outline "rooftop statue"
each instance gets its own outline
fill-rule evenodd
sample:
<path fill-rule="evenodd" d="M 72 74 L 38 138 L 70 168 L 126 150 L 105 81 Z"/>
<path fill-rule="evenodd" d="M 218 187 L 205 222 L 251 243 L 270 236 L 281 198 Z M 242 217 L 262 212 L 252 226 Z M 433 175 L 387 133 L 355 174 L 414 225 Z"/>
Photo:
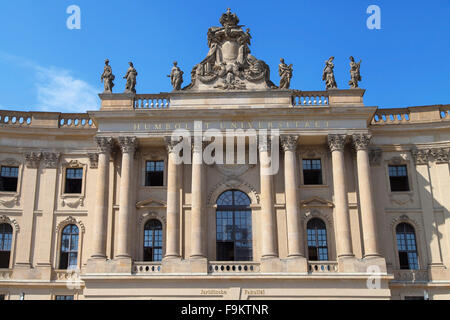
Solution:
<path fill-rule="evenodd" d="M 125 93 L 136 93 L 135 87 L 137 82 L 136 81 L 137 76 L 138 74 L 132 62 L 129 62 L 129 66 L 130 66 L 125 76 L 124 75 L 124 79 L 127 79 L 126 88 Z"/>
<path fill-rule="evenodd" d="M 207 40 L 209 51 L 205 58 L 198 64 L 193 69 L 191 73 L 192 83 L 182 90 L 196 90 L 203 91 L 216 89 L 229 90 L 261 90 L 275 88 L 277 87 L 270 81 L 270 68 L 265 62 L 256 58 L 250 54 L 251 36 L 250 29 L 243 30 L 238 17 L 229 9 L 221 16 L 220 21 L 222 27 L 210 27 L 207 33 Z"/>
<path fill-rule="evenodd" d="M 109 59 L 107 59 L 106 58 L 105 63 L 104 71 L 101 77 L 101 82 L 105 83 L 104 84 L 104 93 L 112 93 L 112 88 L 113 90 L 114 85 L 113 81 L 115 80 L 115 76 L 112 73 L 112 69 L 110 65 L 109 64 Z"/>
<path fill-rule="evenodd" d="M 362 61 L 361 59 L 359 63 L 356 63 L 353 57 L 352 55 L 350 58 L 350 65 L 351 69 L 350 71 L 351 75 L 351 79 L 349 82 L 350 87 L 353 89 L 358 88 L 358 82 L 362 80 L 362 78 L 360 74 L 360 66 Z"/>
<path fill-rule="evenodd" d="M 324 68 L 322 80 L 326 82 L 326 89 L 335 89 L 338 87 L 337 86 L 334 75 L 334 62 L 333 64 L 334 57 L 330 57 L 325 63 L 325 68 Z"/>
<path fill-rule="evenodd" d="M 290 82 L 293 75 L 293 66 L 291 63 L 289 66 L 285 63 L 283 58 L 281 58 L 280 61 L 279 69 L 280 83 L 279 88 L 282 89 L 289 89 L 290 87 Z"/>
<path fill-rule="evenodd" d="M 167 76 L 170 77 L 172 86 L 173 86 L 174 91 L 182 90 L 181 89 L 181 85 L 183 82 L 183 76 L 184 72 L 177 66 L 177 62 L 176 61 L 173 63 L 173 67 L 170 75 Z"/>

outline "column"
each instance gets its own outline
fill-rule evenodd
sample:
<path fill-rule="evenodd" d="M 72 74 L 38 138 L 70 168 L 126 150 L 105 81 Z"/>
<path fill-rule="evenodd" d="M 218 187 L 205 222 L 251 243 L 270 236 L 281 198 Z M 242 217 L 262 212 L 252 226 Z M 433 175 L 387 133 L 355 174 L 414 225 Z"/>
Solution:
<path fill-rule="evenodd" d="M 270 164 L 271 142 L 271 138 L 262 139 L 259 135 L 259 140 L 260 170 L 261 203 L 261 218 L 260 222 L 261 226 L 261 258 L 276 258 L 278 257 L 276 237 L 276 225 L 274 205 L 273 184 L 273 175 L 269 172 Z"/>
<path fill-rule="evenodd" d="M 335 205 L 335 234 L 338 258 L 347 256 L 352 257 L 354 256 L 353 252 L 350 227 L 350 223 L 348 203 L 347 192 L 345 177 L 345 170 L 344 151 L 346 136 L 345 134 L 330 134 L 328 137 L 328 142 L 332 157 L 333 184 Z"/>
<path fill-rule="evenodd" d="M 167 220 L 166 237 L 166 251 L 165 258 L 180 258 L 180 224 L 179 209 L 178 178 L 178 167 L 176 160 L 177 155 L 174 151 L 174 148 L 180 141 L 173 141 L 170 137 L 166 137 L 165 140 L 168 153 L 167 185 L 167 209 L 166 216 Z"/>
<path fill-rule="evenodd" d="M 134 156 L 137 145 L 137 137 L 119 137 L 118 140 L 122 153 L 121 177 L 120 184 L 119 214 L 118 218 L 117 235 L 118 244 L 117 245 L 117 258 L 130 258 L 129 242 L 130 222 L 135 220 L 133 219 L 132 196 L 134 191 L 130 182 L 132 180 Z"/>
<path fill-rule="evenodd" d="M 20 232 L 18 233 L 16 255 L 16 266 L 27 268 L 31 268 L 31 256 L 33 241 L 33 232 L 35 220 L 34 212 L 36 200 L 36 192 L 40 162 L 42 158 L 42 153 L 38 152 L 28 152 L 24 154 L 26 168 L 23 170 L 23 177 L 22 192 L 23 214 L 20 226 Z"/>
<path fill-rule="evenodd" d="M 296 153 L 298 138 L 298 136 L 283 136 L 281 139 L 281 144 L 284 151 L 284 165 L 285 187 L 286 207 L 287 225 L 288 247 L 288 257 L 305 257 L 303 235 L 301 231 L 297 192 L 297 177 L 298 175 L 296 163 Z"/>
<path fill-rule="evenodd" d="M 358 178 L 359 194 L 361 213 L 362 229 L 364 245 L 364 257 L 380 256 L 377 238 L 377 223 L 372 190 L 371 185 L 372 183 L 370 171 L 370 167 L 368 149 L 368 145 L 370 144 L 371 136 L 367 134 L 354 134 L 352 137 L 354 147 L 357 153 L 357 166 Z"/>
<path fill-rule="evenodd" d="M 97 188 L 95 205 L 94 210 L 93 240 L 92 247 L 92 254 L 91 258 L 98 259 L 106 259 L 106 244 L 107 226 L 108 204 L 109 176 L 109 167 L 111 148 L 112 150 L 113 139 L 109 137 L 96 137 L 95 139 L 98 149 L 99 154 L 98 157 L 97 182 Z"/>
<path fill-rule="evenodd" d="M 206 232 L 205 228 L 205 224 L 204 187 L 204 176 L 203 153 L 204 142 L 197 139 L 195 141 L 192 145 L 192 179 L 191 200 L 192 204 L 191 211 L 191 233 L 190 240 L 191 238 L 190 258 L 206 258 L 205 241 Z"/>

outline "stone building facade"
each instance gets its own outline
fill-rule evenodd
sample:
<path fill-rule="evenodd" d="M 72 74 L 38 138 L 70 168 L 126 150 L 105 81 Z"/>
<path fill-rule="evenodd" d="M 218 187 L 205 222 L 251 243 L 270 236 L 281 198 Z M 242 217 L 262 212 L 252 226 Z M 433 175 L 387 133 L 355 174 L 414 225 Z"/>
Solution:
<path fill-rule="evenodd" d="M 213 65 L 227 66 L 241 60 L 242 34 L 236 32 L 239 46 L 232 47 L 237 22 L 225 14 L 222 29 L 216 29 L 225 63 L 207 59 L 194 68 L 193 83 L 182 90 L 158 94 L 101 94 L 101 110 L 78 114 L 39 112 L 0 111 L 0 298 L 7 299 L 363 299 L 450 299 L 450 177 L 449 164 L 450 136 L 450 105 L 441 105 L 393 109 L 380 109 L 363 104 L 363 89 L 304 91 L 276 88 L 267 76 L 257 77 L 257 71 L 264 75 L 267 69 L 257 67 L 252 57 L 244 56 L 249 65 L 243 69 L 209 68 Z M 179 141 L 172 138 L 176 128 L 187 133 L 212 131 L 217 134 L 232 131 L 237 134 L 231 139 L 213 140 L 225 149 L 243 136 L 245 163 L 205 163 L 202 158 L 212 142 L 186 143 L 181 155 L 190 161 L 179 163 Z M 279 168 L 272 174 L 264 174 L 269 159 L 278 158 Z M 265 130 L 278 133 L 265 143 L 253 134 Z M 230 58 L 230 51 L 240 52 Z"/>

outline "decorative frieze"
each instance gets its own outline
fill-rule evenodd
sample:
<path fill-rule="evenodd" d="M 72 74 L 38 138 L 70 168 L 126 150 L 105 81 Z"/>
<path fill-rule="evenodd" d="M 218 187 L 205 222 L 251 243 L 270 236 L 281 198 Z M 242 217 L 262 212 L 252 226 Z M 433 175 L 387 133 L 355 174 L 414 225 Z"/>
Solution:
<path fill-rule="evenodd" d="M 122 153 L 133 153 L 136 151 L 138 143 L 138 141 L 136 137 L 119 137 L 118 140 L 119 145 L 121 149 Z"/>
<path fill-rule="evenodd" d="M 346 139 L 346 135 L 344 134 L 329 134 L 328 137 L 328 145 L 330 149 L 331 152 L 336 151 L 343 151 L 343 150 L 345 146 Z"/>
<path fill-rule="evenodd" d="M 412 149 L 411 152 L 411 154 L 415 164 L 418 165 L 427 165 L 428 163 L 429 149 Z"/>
<path fill-rule="evenodd" d="M 46 168 L 50 168 L 54 169 L 58 167 L 58 162 L 60 157 L 60 153 L 43 152 L 43 159 L 44 167 Z"/>
<path fill-rule="evenodd" d="M 380 166 L 382 157 L 382 150 L 378 148 L 374 149 L 370 149 L 369 154 L 369 161 L 371 166 Z"/>
<path fill-rule="evenodd" d="M 99 156 L 98 153 L 88 153 L 89 163 L 90 161 L 90 167 L 91 169 L 95 169 L 98 168 L 98 160 Z"/>
<path fill-rule="evenodd" d="M 430 150 L 430 154 L 433 158 L 434 161 L 438 164 L 445 164 L 449 163 L 450 148 L 434 148 Z"/>
<path fill-rule="evenodd" d="M 296 151 L 299 137 L 295 135 L 284 135 L 282 136 L 281 137 L 281 145 L 284 151 Z"/>
<path fill-rule="evenodd" d="M 113 138 L 109 137 L 95 137 L 95 142 L 97 146 L 98 151 L 101 153 L 111 153 L 111 152 L 113 145 Z"/>
<path fill-rule="evenodd" d="M 352 137 L 353 145 L 356 151 L 365 150 L 367 150 L 371 140 L 372 136 L 368 134 L 353 134 Z"/>
<path fill-rule="evenodd" d="M 38 168 L 40 164 L 41 158 L 42 160 L 42 153 L 40 152 L 27 152 L 24 154 L 26 166 L 29 168 Z"/>
<path fill-rule="evenodd" d="M 412 149 L 411 152 L 413 158 L 416 165 L 426 165 L 429 161 L 433 161 L 438 164 L 444 163 L 445 164 L 449 162 L 450 148 L 446 147 L 441 148 L 434 148 L 416 149 Z"/>

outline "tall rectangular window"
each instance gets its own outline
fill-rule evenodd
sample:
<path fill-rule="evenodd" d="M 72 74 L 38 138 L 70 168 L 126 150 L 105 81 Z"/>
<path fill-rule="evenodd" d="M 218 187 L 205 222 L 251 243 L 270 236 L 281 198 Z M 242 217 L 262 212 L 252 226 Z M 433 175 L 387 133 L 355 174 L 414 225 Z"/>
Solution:
<path fill-rule="evenodd" d="M 65 193 L 68 194 L 80 194 L 82 193 L 82 189 L 83 169 L 81 168 L 67 168 L 66 170 L 65 189 Z"/>
<path fill-rule="evenodd" d="M 164 161 L 147 161 L 146 163 L 146 167 L 145 186 L 163 186 L 164 184 Z"/>
<path fill-rule="evenodd" d="M 323 184 L 322 173 L 321 160 L 319 159 L 303 159 L 303 171 L 304 185 L 319 185 Z"/>
<path fill-rule="evenodd" d="M 408 178 L 407 167 L 406 165 L 389 165 L 388 169 L 389 171 L 389 176 L 391 191 L 392 192 L 410 191 Z"/>
<path fill-rule="evenodd" d="M 2 166 L 0 172 L 0 191 L 7 192 L 17 192 L 18 176 L 19 167 Z"/>

